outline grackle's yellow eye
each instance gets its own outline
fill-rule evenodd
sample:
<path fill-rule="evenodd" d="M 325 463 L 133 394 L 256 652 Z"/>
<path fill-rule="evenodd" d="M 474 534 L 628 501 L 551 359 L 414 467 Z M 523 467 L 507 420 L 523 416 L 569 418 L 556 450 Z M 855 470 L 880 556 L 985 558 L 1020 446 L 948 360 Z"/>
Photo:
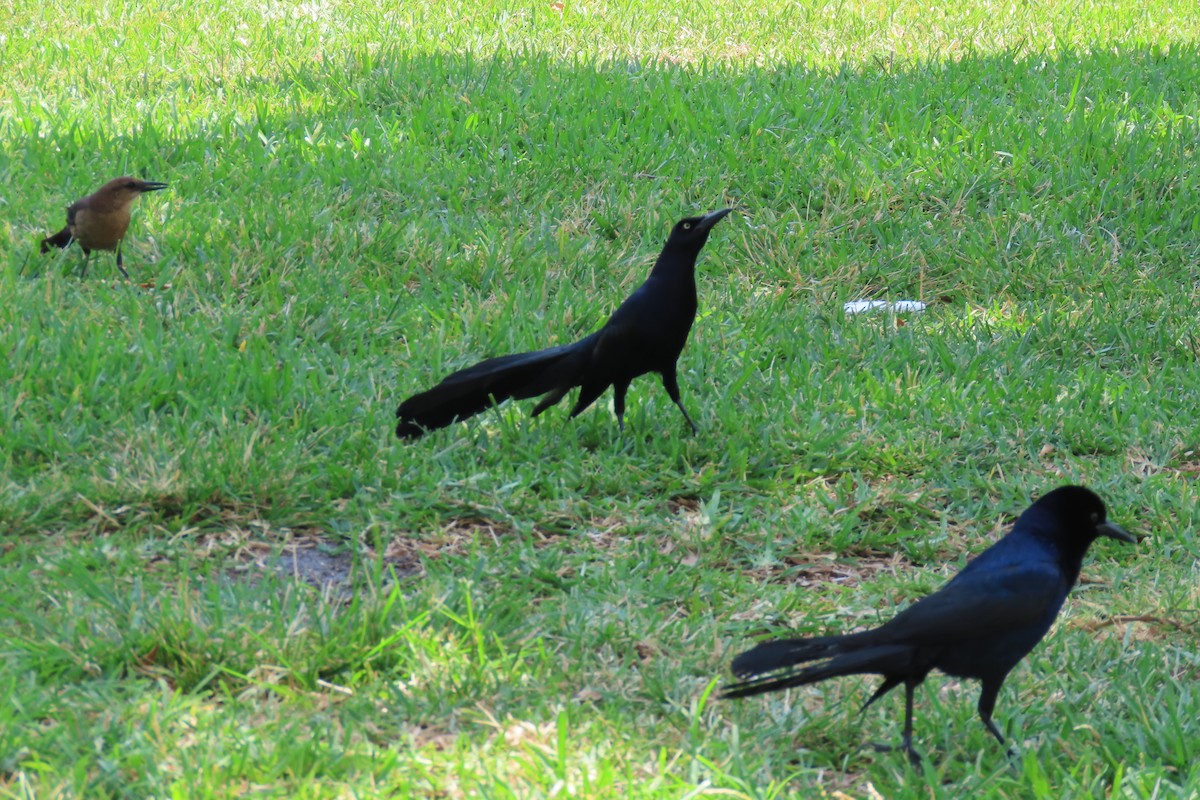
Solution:
<path fill-rule="evenodd" d="M 685 222 L 683 225 L 683 229 L 685 230 L 689 230 L 693 227 L 692 226 L 690 222 Z"/>

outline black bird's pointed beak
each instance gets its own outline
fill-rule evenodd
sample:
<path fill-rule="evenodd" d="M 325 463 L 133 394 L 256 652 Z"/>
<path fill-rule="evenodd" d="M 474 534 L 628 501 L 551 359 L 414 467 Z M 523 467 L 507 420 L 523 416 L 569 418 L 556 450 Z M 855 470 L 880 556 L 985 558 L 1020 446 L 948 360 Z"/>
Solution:
<path fill-rule="evenodd" d="M 1123 528 L 1115 523 L 1110 522 L 1106 522 L 1097 526 L 1096 530 L 1099 535 L 1129 543 L 1136 543 L 1137 539 Z"/>
<path fill-rule="evenodd" d="M 734 210 L 731 208 L 725 208 L 720 210 L 709 213 L 703 216 L 698 226 L 702 230 L 708 230 L 727 215 Z"/>
<path fill-rule="evenodd" d="M 144 181 L 141 187 L 141 191 L 145 192 L 156 191 L 168 188 L 168 184 L 164 182 Z"/>

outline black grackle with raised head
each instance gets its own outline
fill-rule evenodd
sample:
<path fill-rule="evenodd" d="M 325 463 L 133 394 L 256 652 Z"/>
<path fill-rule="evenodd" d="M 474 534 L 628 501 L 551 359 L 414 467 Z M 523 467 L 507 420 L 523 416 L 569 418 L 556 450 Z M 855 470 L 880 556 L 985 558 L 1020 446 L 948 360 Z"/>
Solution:
<path fill-rule="evenodd" d="M 576 416 L 594 402 L 610 385 L 614 390 L 614 409 L 622 431 L 627 389 L 635 377 L 657 371 L 667 392 L 695 433 L 696 428 L 681 401 L 675 368 L 698 310 L 694 266 L 713 226 L 732 210 L 724 209 L 704 215 L 683 219 L 674 226 L 647 280 L 617 308 L 602 328 L 576 343 L 530 352 L 491 358 L 451 374 L 431 389 L 406 399 L 397 407 L 397 437 L 412 438 L 472 416 L 507 399 L 525 399 L 544 395 L 532 411 L 535 417 L 561 400 L 572 388 L 581 387 L 569 417 Z"/>

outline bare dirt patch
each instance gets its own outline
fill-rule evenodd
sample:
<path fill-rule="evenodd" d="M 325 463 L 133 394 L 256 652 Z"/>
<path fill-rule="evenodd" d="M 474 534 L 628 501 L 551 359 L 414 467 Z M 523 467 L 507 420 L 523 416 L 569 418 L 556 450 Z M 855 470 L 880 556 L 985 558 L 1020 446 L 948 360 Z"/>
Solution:
<path fill-rule="evenodd" d="M 330 552 L 315 548 L 306 548 L 292 547 L 286 552 L 270 560 L 266 564 L 262 565 L 264 569 L 271 568 L 298 581 L 302 581 L 322 590 L 325 590 L 350 583 L 356 560 L 351 554 L 343 551 Z"/>
<path fill-rule="evenodd" d="M 350 597 L 355 581 L 376 570 L 379 558 L 371 548 L 361 548 L 356 552 L 343 540 L 318 529 L 273 528 L 269 523 L 257 521 L 245 527 L 237 527 L 205 535 L 198 540 L 199 549 L 223 553 L 235 563 L 230 572 L 245 580 L 256 581 L 267 575 L 276 575 L 304 583 L 344 601 Z M 419 555 L 414 549 L 401 547 L 394 550 L 390 547 L 381 560 L 385 580 L 419 577 L 424 572 Z"/>
<path fill-rule="evenodd" d="M 331 590 L 346 597 L 357 578 L 376 570 L 381 560 L 385 580 L 419 578 L 425 575 L 424 562 L 450 555 L 464 555 L 478 542 L 500 546 L 515 533 L 510 525 L 478 515 L 465 515 L 450 519 L 439 528 L 416 535 L 400 532 L 384 537 L 388 540 L 381 556 L 372 546 L 360 543 L 353 548 L 345 540 L 318 529 L 272 528 L 269 523 L 259 521 L 205 535 L 199 544 L 210 551 L 223 550 L 239 564 L 234 569 L 253 577 L 273 572 L 325 591 Z"/>

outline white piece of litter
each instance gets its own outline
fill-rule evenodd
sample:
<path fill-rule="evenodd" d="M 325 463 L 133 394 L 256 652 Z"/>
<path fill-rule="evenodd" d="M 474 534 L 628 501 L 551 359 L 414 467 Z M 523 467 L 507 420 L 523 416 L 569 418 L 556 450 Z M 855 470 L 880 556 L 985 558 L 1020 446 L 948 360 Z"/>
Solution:
<path fill-rule="evenodd" d="M 872 300 L 857 300 L 844 303 L 844 313 L 849 314 L 856 314 L 870 311 L 883 310 L 895 313 L 914 312 L 920 312 L 926 310 L 926 303 L 920 301 L 904 300 L 894 301 Z"/>

